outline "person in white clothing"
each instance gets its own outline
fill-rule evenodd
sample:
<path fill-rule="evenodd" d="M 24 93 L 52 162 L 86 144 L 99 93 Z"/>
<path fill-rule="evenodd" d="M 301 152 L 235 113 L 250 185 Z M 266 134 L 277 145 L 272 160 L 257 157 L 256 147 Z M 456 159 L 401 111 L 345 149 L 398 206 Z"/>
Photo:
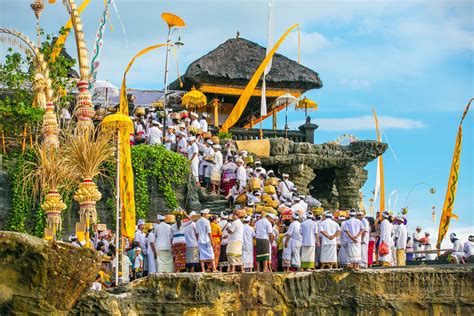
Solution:
<path fill-rule="evenodd" d="M 244 166 L 244 161 L 240 158 L 239 157 L 236 161 L 237 168 L 236 173 L 236 179 L 240 188 L 242 189 L 246 187 L 247 185 L 247 175 L 246 170 Z"/>
<path fill-rule="evenodd" d="M 221 250 L 219 258 L 219 269 L 222 273 L 224 268 L 227 269 L 229 265 L 226 250 L 228 243 L 229 234 L 227 230 L 227 228 L 230 224 L 228 221 L 229 216 L 227 212 L 223 211 L 220 214 L 221 219 L 218 224 L 221 229 L 222 233 L 221 240 Z"/>
<path fill-rule="evenodd" d="M 190 126 L 195 128 L 200 130 L 201 126 L 198 120 L 199 115 L 197 113 L 193 112 L 191 112 L 190 117 L 191 119 Z"/>
<path fill-rule="evenodd" d="M 184 231 L 184 235 L 186 246 L 186 267 L 189 272 L 194 272 L 195 268 L 199 265 L 199 260 L 198 237 L 198 233 L 196 223 L 198 219 L 199 215 L 193 210 L 189 215 L 190 220 L 188 225 L 185 226 Z"/>
<path fill-rule="evenodd" d="M 204 112 L 203 114 L 202 112 L 202 117 L 200 121 L 199 120 L 200 127 L 203 133 L 204 132 L 208 132 L 208 121 L 207 123 L 208 114 Z"/>
<path fill-rule="evenodd" d="M 214 155 L 212 168 L 211 179 L 211 194 L 219 194 L 219 189 L 221 182 L 221 178 L 223 162 L 223 157 L 221 151 L 221 147 L 218 143 L 212 146 L 212 147 L 214 151 Z"/>
<path fill-rule="evenodd" d="M 208 209 L 202 209 L 201 212 L 201 217 L 196 223 L 198 234 L 198 243 L 199 253 L 201 268 L 203 272 L 207 271 L 205 265 L 210 264 L 213 272 L 217 272 L 214 257 L 214 252 L 212 243 L 211 228 L 210 223 L 208 219 L 210 210 Z"/>
<path fill-rule="evenodd" d="M 135 233 L 134 240 L 139 246 L 142 250 L 142 253 L 146 253 L 146 236 L 144 232 L 143 231 L 145 223 L 145 221 L 141 219 L 139 219 L 137 225 L 137 229 Z"/>
<path fill-rule="evenodd" d="M 269 220 L 271 213 L 267 213 L 266 217 L 264 217 L 257 221 L 255 225 L 256 239 L 256 253 L 257 271 L 268 272 L 270 267 L 270 247 L 274 237 L 273 232 L 272 226 Z M 261 270 L 260 266 L 260 262 L 263 266 Z"/>
<path fill-rule="evenodd" d="M 285 173 L 282 175 L 283 179 L 279 184 L 278 187 L 278 191 L 280 195 L 280 197 L 285 198 L 291 199 L 292 198 L 292 194 L 293 190 L 297 187 L 289 180 L 289 175 Z"/>
<path fill-rule="evenodd" d="M 158 272 L 157 271 L 156 263 L 157 257 L 157 251 L 155 245 L 156 237 L 154 231 L 156 225 L 154 225 L 152 230 L 148 233 L 147 240 L 147 250 L 146 255 L 147 253 L 148 272 L 149 274 Z"/>
<path fill-rule="evenodd" d="M 301 224 L 299 221 L 300 217 L 297 213 L 293 213 L 290 226 L 289 226 L 288 230 L 285 235 L 285 247 L 287 247 L 291 238 L 292 245 L 291 252 L 291 267 L 296 269 L 298 271 L 301 267 L 301 253 L 302 237 L 300 232 L 300 228 Z"/>
<path fill-rule="evenodd" d="M 453 247 L 451 251 L 452 256 L 456 262 L 457 263 L 461 263 L 463 262 L 464 252 L 463 245 L 457 237 L 455 233 L 451 233 L 450 236 L 450 240 L 453 244 Z"/>
<path fill-rule="evenodd" d="M 122 255 L 122 261 L 121 270 L 122 274 L 121 279 L 121 284 L 126 284 L 130 282 L 130 275 L 132 272 L 132 263 L 130 259 L 127 255 Z M 115 256 L 112 262 L 112 272 L 114 276 L 115 274 L 115 269 L 117 268 L 118 258 L 119 257 Z"/>
<path fill-rule="evenodd" d="M 464 242 L 463 250 L 464 254 L 463 259 L 465 260 L 473 256 L 474 256 L 474 235 L 470 235 L 468 238 L 468 240 L 465 244 Z"/>
<path fill-rule="evenodd" d="M 392 233 L 393 227 L 389 220 L 389 212 L 383 211 L 382 215 L 383 219 L 380 225 L 380 241 L 379 246 L 378 259 L 379 263 L 383 266 L 391 266 L 392 257 L 391 248 L 393 244 Z"/>
<path fill-rule="evenodd" d="M 167 131 L 163 141 L 167 150 L 176 150 L 176 134 L 173 132 L 175 131 L 174 126 L 167 126 Z"/>
<path fill-rule="evenodd" d="M 358 210 L 357 215 L 358 219 L 361 220 L 364 228 L 364 231 L 361 238 L 361 260 L 360 267 L 363 268 L 368 268 L 368 247 L 370 236 L 370 226 L 369 222 L 365 216 L 364 212 Z"/>
<path fill-rule="evenodd" d="M 320 222 L 319 231 L 321 243 L 321 250 L 320 261 L 322 269 L 331 268 L 337 268 L 337 238 L 340 234 L 341 230 L 339 225 L 332 219 L 333 217 L 332 213 L 329 211 L 324 212 L 323 220 Z"/>
<path fill-rule="evenodd" d="M 242 267 L 242 251 L 243 237 L 244 225 L 235 211 L 233 214 L 233 220 L 231 225 L 226 228 L 229 234 L 228 244 L 226 250 L 227 255 L 230 267 L 229 272 L 236 272 L 237 267 Z"/>
<path fill-rule="evenodd" d="M 342 224 L 341 231 L 342 229 L 342 242 L 345 242 L 349 263 L 349 267 L 353 269 L 358 269 L 361 261 L 361 237 L 365 230 L 364 224 L 360 220 L 356 218 L 356 210 L 352 208 L 349 212 L 350 218 Z"/>
<path fill-rule="evenodd" d="M 423 234 L 421 233 L 422 229 L 419 225 L 418 227 L 417 225 L 416 230 L 413 234 L 413 251 L 415 252 L 414 257 L 416 259 L 420 259 L 425 256 L 424 255 L 420 253 L 415 253 L 418 251 L 419 251 L 423 250 L 422 243 Z"/>
<path fill-rule="evenodd" d="M 188 155 L 188 160 L 190 164 L 191 168 L 191 172 L 193 180 L 196 182 L 197 186 L 199 186 L 199 159 L 198 157 L 199 153 L 199 149 L 196 143 L 195 144 L 196 138 L 193 136 L 187 138 L 188 143 L 188 147 L 187 151 Z"/>
<path fill-rule="evenodd" d="M 395 240 L 396 246 L 395 244 L 396 252 L 396 262 L 397 266 L 405 266 L 406 264 L 406 251 L 408 235 L 407 228 L 405 224 L 405 220 L 407 220 L 403 217 L 398 217 L 397 220 L 398 228 L 396 232 Z"/>
<path fill-rule="evenodd" d="M 317 224 L 314 220 L 314 216 L 312 212 L 306 212 L 306 219 L 301 224 L 302 245 L 301 254 L 301 268 L 304 270 L 313 270 L 315 267 L 315 249 L 316 243 L 318 239 L 318 228 Z"/>
<path fill-rule="evenodd" d="M 253 272 L 254 262 L 253 251 L 254 247 L 253 243 L 256 235 L 254 229 L 249 225 L 251 217 L 247 215 L 244 218 L 244 228 L 243 237 L 242 254 L 242 258 L 243 270 L 246 272 Z"/>
<path fill-rule="evenodd" d="M 158 121 L 154 120 L 152 122 L 152 126 L 149 128 L 148 133 L 148 137 L 146 141 L 147 144 L 151 145 L 162 144 L 162 129 L 161 131 L 162 126 Z"/>
<path fill-rule="evenodd" d="M 161 215 L 157 215 L 157 219 L 159 224 L 154 227 L 154 234 L 156 238 L 155 241 L 155 245 L 157 253 L 157 272 L 174 272 L 173 258 L 172 253 L 171 247 L 172 243 L 172 231 L 171 226 L 163 221 L 166 219 Z"/>

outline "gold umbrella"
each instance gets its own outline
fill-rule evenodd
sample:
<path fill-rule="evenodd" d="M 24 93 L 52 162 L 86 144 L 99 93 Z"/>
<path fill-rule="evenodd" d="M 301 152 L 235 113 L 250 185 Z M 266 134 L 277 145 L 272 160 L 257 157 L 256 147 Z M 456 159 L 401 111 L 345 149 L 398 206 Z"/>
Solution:
<path fill-rule="evenodd" d="M 304 109 L 305 111 L 305 115 L 307 118 L 307 110 L 310 109 L 316 110 L 318 109 L 318 105 L 315 101 L 311 100 L 306 97 L 305 97 L 302 99 L 295 105 L 295 109 Z"/>
<path fill-rule="evenodd" d="M 205 95 L 200 91 L 195 89 L 194 85 L 191 90 L 182 96 L 182 103 L 188 110 L 191 108 L 195 108 L 193 109 L 204 107 L 207 105 L 207 99 Z"/>
<path fill-rule="evenodd" d="M 178 16 L 171 13 L 162 13 L 161 16 L 163 20 L 167 23 L 169 28 L 174 27 L 184 27 L 185 25 L 185 23 L 183 19 Z"/>

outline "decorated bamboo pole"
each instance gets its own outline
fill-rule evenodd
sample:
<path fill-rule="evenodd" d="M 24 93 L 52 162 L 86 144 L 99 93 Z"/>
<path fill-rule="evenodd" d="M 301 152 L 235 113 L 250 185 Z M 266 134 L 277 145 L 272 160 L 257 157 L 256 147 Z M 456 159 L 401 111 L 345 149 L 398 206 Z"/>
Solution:
<path fill-rule="evenodd" d="M 68 0 L 72 25 L 74 29 L 79 65 L 80 79 L 77 84 L 77 86 L 79 93 L 76 98 L 76 108 L 74 114 L 78 121 L 76 128 L 76 133 L 81 133 L 89 131 L 93 128 L 93 124 L 92 119 L 95 113 L 88 88 L 89 88 L 89 76 L 90 74 L 89 63 L 87 55 L 87 50 L 84 38 L 83 27 L 80 16 L 78 12 L 76 4 L 73 0 Z"/>

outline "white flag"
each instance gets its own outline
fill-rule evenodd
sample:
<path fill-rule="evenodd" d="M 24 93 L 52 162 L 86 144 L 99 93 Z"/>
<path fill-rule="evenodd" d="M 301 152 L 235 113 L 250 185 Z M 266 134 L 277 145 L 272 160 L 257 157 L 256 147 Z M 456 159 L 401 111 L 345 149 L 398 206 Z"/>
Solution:
<path fill-rule="evenodd" d="M 267 29 L 267 40 L 266 55 L 268 55 L 270 51 L 273 47 L 273 29 L 274 31 L 273 15 L 274 5 L 273 0 L 269 0 L 269 9 Z M 272 64 L 272 60 L 271 59 L 266 67 L 263 76 L 262 88 L 261 107 L 261 116 L 265 116 L 267 115 L 266 92 L 266 88 L 265 77 L 269 72 L 271 68 Z"/>

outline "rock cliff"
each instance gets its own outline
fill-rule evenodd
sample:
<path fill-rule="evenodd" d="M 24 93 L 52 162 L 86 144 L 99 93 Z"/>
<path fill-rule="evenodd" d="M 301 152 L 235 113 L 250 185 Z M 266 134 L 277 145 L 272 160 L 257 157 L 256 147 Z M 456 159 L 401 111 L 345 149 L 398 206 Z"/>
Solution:
<path fill-rule="evenodd" d="M 139 315 L 276 315 L 474 315 L 474 266 L 446 267 L 422 267 L 379 269 L 352 272 L 346 271 L 326 271 L 291 273 L 287 274 L 279 273 L 270 274 L 256 273 L 232 274 L 157 274 L 132 282 L 128 287 L 120 289 L 113 294 L 105 292 L 95 293 L 86 293 L 79 301 L 71 313 L 77 315 L 91 314 Z"/>
<path fill-rule="evenodd" d="M 60 242 L 49 242 L 29 235 L 11 232 L 0 231 L 0 315 L 23 314 L 37 314 L 42 315 L 71 309 L 82 294 L 90 285 L 99 271 L 101 260 L 97 253 L 88 249 L 80 249 L 68 244 Z"/>
<path fill-rule="evenodd" d="M 388 148 L 387 144 L 374 141 L 355 141 L 346 146 L 330 143 L 320 144 L 298 143 L 280 138 L 270 140 L 270 157 L 259 157 L 266 170 L 271 169 L 281 174 L 287 172 L 290 176 L 290 180 L 294 182 L 300 193 L 310 194 L 320 200 L 326 209 L 346 209 L 358 206 L 359 191 L 367 179 L 367 172 L 364 167 L 383 153 Z"/>

